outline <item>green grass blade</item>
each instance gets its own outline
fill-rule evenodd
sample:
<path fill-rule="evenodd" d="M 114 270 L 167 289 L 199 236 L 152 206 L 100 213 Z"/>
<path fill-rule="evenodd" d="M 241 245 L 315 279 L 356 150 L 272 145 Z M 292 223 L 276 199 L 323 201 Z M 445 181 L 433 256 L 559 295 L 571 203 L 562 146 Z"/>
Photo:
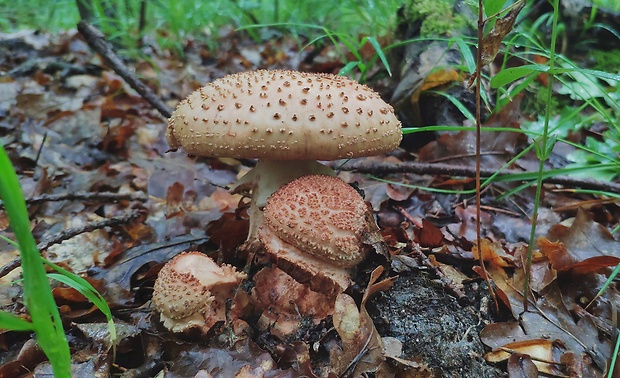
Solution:
<path fill-rule="evenodd" d="M 71 358 L 67 340 L 65 336 L 59 312 L 51 292 L 50 284 L 45 273 L 43 262 L 30 229 L 30 222 L 25 202 L 17 176 L 4 147 L 0 145 L 0 193 L 13 230 L 20 248 L 23 276 L 24 301 L 31 317 L 37 341 L 49 359 L 52 365 L 55 377 L 59 378 L 70 377 Z"/>
<path fill-rule="evenodd" d="M 83 295 L 101 311 L 105 315 L 109 325 L 110 339 L 112 345 L 115 345 L 117 340 L 115 327 L 111 310 L 102 295 L 87 281 L 83 278 L 70 272 L 55 264 L 47 260 L 43 260 L 46 264 L 58 272 L 57 274 L 51 273 L 47 276 L 65 284 L 73 288 Z"/>
<path fill-rule="evenodd" d="M 379 42 L 374 37 L 370 36 L 365 38 L 370 42 L 370 43 L 373 47 L 387 71 L 389 75 L 389 76 L 393 76 L 387 59 Z"/>
<path fill-rule="evenodd" d="M 428 93 L 432 93 L 438 95 L 440 95 L 448 99 L 461 113 L 464 116 L 470 121 L 474 123 L 475 123 L 475 117 L 471 112 L 460 100 L 453 96 L 445 92 L 439 91 L 428 91 Z"/>
<path fill-rule="evenodd" d="M 30 322 L 23 319 L 14 314 L 2 311 L 0 311 L 0 329 L 6 330 L 17 331 L 34 331 L 34 325 Z"/>
<path fill-rule="evenodd" d="M 537 64 L 530 64 L 517 67 L 509 68 L 503 70 L 497 73 L 491 80 L 491 86 L 494 88 L 498 88 L 508 84 L 516 80 L 520 79 L 533 73 L 541 73 L 549 71 L 549 66 Z"/>
<path fill-rule="evenodd" d="M 340 70 L 338 74 L 338 75 L 342 76 L 346 76 L 347 75 L 356 67 L 360 64 L 362 63 L 358 61 L 350 61 L 342 68 Z"/>
<path fill-rule="evenodd" d="M 459 48 L 466 64 L 469 73 L 472 74 L 476 71 L 476 61 L 474 56 L 469 45 L 465 41 L 462 37 L 455 38 L 455 42 Z"/>

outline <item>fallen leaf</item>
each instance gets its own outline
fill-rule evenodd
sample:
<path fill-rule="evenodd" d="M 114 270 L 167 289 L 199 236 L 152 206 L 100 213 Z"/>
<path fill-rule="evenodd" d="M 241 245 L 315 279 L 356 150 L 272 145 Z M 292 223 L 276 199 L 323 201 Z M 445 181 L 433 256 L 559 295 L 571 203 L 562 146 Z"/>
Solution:
<path fill-rule="evenodd" d="M 580 209 L 572 222 L 563 222 L 571 225 L 560 224 L 552 226 L 547 235 L 548 242 L 543 239 L 541 241 L 541 251 L 548 254 L 551 262 L 558 271 L 566 271 L 574 268 L 583 273 L 587 273 L 605 266 L 616 266 L 620 260 L 620 242 L 616 241 L 609 231 L 602 225 L 593 221 L 593 216 Z M 595 256 L 597 259 L 586 262 Z"/>
<path fill-rule="evenodd" d="M 342 341 L 342 349 L 338 349 L 334 348 L 330 350 L 330 357 L 331 365 L 339 375 L 353 374 L 354 376 L 368 372 L 374 372 L 384 359 L 382 341 L 370 317 L 363 306 L 359 310 L 352 297 L 342 293 L 336 298 L 335 311 L 333 317 L 333 323 L 336 330 Z"/>
<path fill-rule="evenodd" d="M 492 62 L 497 54 L 503 38 L 512 30 L 514 23 L 520 11 L 524 8 L 526 1 L 522 1 L 513 8 L 503 17 L 497 19 L 493 28 L 483 39 L 482 44 L 482 68 Z"/>
<path fill-rule="evenodd" d="M 532 360 L 531 356 L 527 354 L 514 353 L 508 358 L 507 369 L 510 378 L 538 378 L 539 371 L 536 365 Z"/>
<path fill-rule="evenodd" d="M 414 234 L 417 238 L 413 239 L 423 247 L 435 248 L 444 245 L 444 238 L 443 234 L 439 228 L 438 228 L 432 223 L 424 218 L 422 220 L 422 227 L 414 229 Z"/>

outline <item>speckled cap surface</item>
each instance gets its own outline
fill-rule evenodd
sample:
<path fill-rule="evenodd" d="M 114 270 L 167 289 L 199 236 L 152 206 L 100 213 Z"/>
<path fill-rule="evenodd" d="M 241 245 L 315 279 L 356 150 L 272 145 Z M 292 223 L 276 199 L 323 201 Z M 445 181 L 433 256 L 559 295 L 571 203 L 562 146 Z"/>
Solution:
<path fill-rule="evenodd" d="M 371 216 L 363 199 L 355 189 L 339 178 L 325 175 L 306 175 L 298 178 L 280 188 L 269 197 L 264 212 L 265 223 L 278 237 L 302 251 L 338 267 L 348 268 L 357 265 L 365 258 L 366 247 L 363 242 L 364 237 L 369 231 L 368 220 Z"/>
<path fill-rule="evenodd" d="M 172 148 L 181 148 L 187 153 L 201 156 L 247 158 L 263 158 L 275 160 L 329 160 L 376 155 L 396 149 L 402 139 L 401 126 L 391 106 L 382 100 L 378 94 L 368 87 L 345 77 L 328 74 L 318 74 L 279 70 L 258 70 L 229 75 L 210 83 L 191 94 L 179 104 L 170 119 L 166 134 L 167 141 Z"/>

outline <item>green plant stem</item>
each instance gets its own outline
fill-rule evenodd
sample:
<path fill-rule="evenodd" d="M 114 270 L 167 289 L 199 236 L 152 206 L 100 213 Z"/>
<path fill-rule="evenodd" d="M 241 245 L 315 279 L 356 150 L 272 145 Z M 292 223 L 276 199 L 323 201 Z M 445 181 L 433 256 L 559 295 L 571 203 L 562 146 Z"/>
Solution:
<path fill-rule="evenodd" d="M 530 287 L 531 269 L 533 252 L 536 236 L 536 232 L 537 220 L 543 183 L 545 158 L 539 158 L 539 165 L 533 212 L 527 259 L 525 267 L 524 298 L 523 304 L 524 311 L 528 311 L 528 303 Z M 555 63 L 555 53 L 557 37 L 557 28 L 559 13 L 559 0 L 553 0 L 553 6 L 554 10 L 553 14 L 551 42 L 551 48 L 549 56 L 549 70 L 553 71 Z M 545 157 L 547 156 L 547 145 L 549 138 L 549 123 L 551 116 L 551 109 L 548 105 L 545 110 L 545 120 L 540 145 L 542 145 L 542 150 Z M 547 104 L 551 103 L 553 91 L 551 90 L 553 85 L 554 75 L 550 73 L 548 83 Z"/>
<path fill-rule="evenodd" d="M 71 366 L 70 353 L 59 312 L 51 292 L 50 285 L 44 267 L 43 262 L 30 229 L 30 223 L 25 202 L 17 176 L 8 156 L 2 145 L 0 147 L 0 195 L 19 246 L 22 261 L 24 301 L 31 317 L 38 343 L 49 359 L 53 368 L 54 376 L 58 378 L 71 378 Z"/>

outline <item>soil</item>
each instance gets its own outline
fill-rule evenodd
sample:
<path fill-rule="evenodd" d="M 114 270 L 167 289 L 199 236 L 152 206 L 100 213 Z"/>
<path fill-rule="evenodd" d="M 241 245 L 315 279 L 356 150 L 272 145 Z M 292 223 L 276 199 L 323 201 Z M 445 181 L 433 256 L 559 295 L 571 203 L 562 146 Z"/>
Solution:
<path fill-rule="evenodd" d="M 389 336 L 397 338 L 403 345 L 403 358 L 423 363 L 435 371 L 437 376 L 466 378 L 470 377 L 483 378 L 502 377 L 507 376 L 501 370 L 486 363 L 484 359 L 484 347 L 478 336 L 483 327 L 490 322 L 487 304 L 491 304 L 485 286 L 472 283 L 465 289 L 472 304 L 461 306 L 456 298 L 446 292 L 440 283 L 434 280 L 429 272 L 417 270 L 400 273 L 391 289 L 381 293 L 367 304 L 368 310 L 381 336 Z"/>

